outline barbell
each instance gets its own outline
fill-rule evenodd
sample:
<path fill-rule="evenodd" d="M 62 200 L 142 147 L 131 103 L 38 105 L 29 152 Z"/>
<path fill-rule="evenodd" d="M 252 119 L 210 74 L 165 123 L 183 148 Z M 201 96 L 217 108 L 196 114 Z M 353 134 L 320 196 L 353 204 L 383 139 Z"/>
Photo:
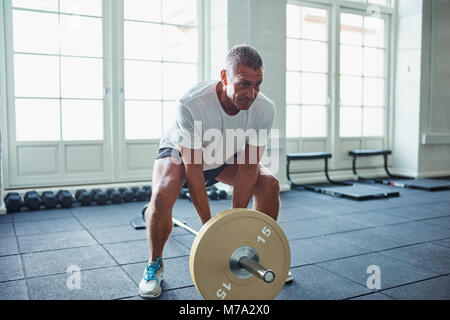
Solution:
<path fill-rule="evenodd" d="M 190 274 L 193 282 L 202 297 L 209 300 L 219 299 L 242 300 L 263 300 L 275 298 L 284 286 L 288 275 L 290 264 L 290 247 L 287 238 L 278 223 L 269 216 L 259 211 L 244 208 L 240 209 L 230 209 L 216 215 L 203 225 L 198 232 L 176 218 L 172 218 L 174 225 L 183 228 L 196 236 L 191 247 L 189 262 Z M 143 217 L 147 206 L 142 211 Z"/>

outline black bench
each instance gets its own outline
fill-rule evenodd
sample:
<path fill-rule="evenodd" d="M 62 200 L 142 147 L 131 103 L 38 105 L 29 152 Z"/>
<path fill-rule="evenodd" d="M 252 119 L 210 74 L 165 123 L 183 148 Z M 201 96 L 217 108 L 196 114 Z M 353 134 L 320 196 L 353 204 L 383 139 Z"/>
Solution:
<path fill-rule="evenodd" d="M 355 200 L 362 200 L 375 199 L 399 196 L 399 192 L 395 192 L 381 188 L 358 183 L 340 182 L 335 181 L 330 178 L 328 172 L 328 161 L 332 156 L 332 154 L 328 152 L 317 152 L 313 153 L 287 153 L 287 178 L 291 187 L 295 189 L 300 187 L 306 190 L 330 195 L 343 197 Z M 325 164 L 324 168 L 324 172 L 329 184 L 325 186 L 323 185 L 295 184 L 290 177 L 290 162 L 297 160 L 317 160 L 319 159 L 323 159 Z M 359 156 L 365 156 L 374 155 L 374 153 L 378 152 L 378 154 L 386 154 L 391 152 L 389 150 L 385 152 L 381 150 L 369 152 L 362 150 L 352 150 L 352 154 L 355 158 Z M 354 173 L 356 170 L 354 166 Z"/>
<path fill-rule="evenodd" d="M 334 184 L 343 184 L 332 180 L 329 176 L 328 171 L 328 161 L 332 156 L 333 155 L 329 152 L 314 152 L 312 153 L 288 153 L 287 156 L 287 177 L 288 181 L 291 186 L 298 186 L 298 184 L 293 183 L 290 177 L 290 163 L 291 161 L 300 160 L 313 160 L 324 159 L 324 170 L 327 181 Z"/>
<path fill-rule="evenodd" d="M 387 165 L 387 157 L 392 154 L 392 150 L 382 149 L 370 149 L 366 150 L 351 150 L 347 153 L 352 157 L 352 167 L 353 173 L 355 176 L 355 180 L 370 180 L 361 177 L 357 174 L 356 167 L 356 159 L 359 157 L 383 156 L 384 160 L 384 169 L 388 176 L 391 177 L 395 178 L 400 177 L 394 175 L 389 172 Z"/>

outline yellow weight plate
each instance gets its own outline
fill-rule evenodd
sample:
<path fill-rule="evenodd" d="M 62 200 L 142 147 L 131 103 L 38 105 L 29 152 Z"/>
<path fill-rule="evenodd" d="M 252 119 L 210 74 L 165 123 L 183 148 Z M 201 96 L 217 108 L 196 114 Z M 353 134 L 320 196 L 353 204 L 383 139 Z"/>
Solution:
<path fill-rule="evenodd" d="M 288 241 L 284 233 L 278 223 L 266 214 L 251 209 L 230 209 L 219 214 L 210 219 L 199 231 L 193 243 L 190 254 L 190 271 L 193 282 L 204 299 L 230 299 L 234 300 L 255 299 L 273 299 L 281 290 L 285 283 L 290 265 L 290 249 Z M 235 250 L 242 247 L 250 247 L 256 251 L 261 265 L 267 269 L 271 269 L 275 274 L 275 280 L 268 284 L 254 276 L 245 279 L 237 277 L 230 269 L 230 258 Z"/>

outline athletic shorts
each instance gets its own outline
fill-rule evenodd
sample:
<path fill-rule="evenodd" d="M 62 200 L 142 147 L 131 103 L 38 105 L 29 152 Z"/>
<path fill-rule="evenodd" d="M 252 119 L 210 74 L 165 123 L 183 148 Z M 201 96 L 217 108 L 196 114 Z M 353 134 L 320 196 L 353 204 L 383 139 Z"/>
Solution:
<path fill-rule="evenodd" d="M 227 162 L 219 167 L 214 169 L 208 170 L 203 171 L 206 187 L 207 187 L 211 186 L 219 182 L 214 178 L 219 177 L 220 173 L 228 166 Z M 158 153 L 156 159 L 160 159 L 173 156 L 172 153 L 174 149 L 169 147 L 159 148 Z M 180 152 L 178 150 L 178 156 L 180 161 L 182 161 L 182 157 Z M 185 183 L 184 188 L 187 188 L 187 183 Z M 236 159 L 237 154 L 233 155 Z"/>

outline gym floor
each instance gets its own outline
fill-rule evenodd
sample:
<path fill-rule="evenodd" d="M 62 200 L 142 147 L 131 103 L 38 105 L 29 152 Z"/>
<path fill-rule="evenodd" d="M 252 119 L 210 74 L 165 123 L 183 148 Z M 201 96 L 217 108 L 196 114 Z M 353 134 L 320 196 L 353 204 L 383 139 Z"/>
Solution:
<path fill-rule="evenodd" d="M 284 287 L 276 299 L 450 299 L 450 190 L 431 192 L 409 189 L 396 189 L 401 193 L 399 198 L 358 201 L 337 198 L 312 192 L 295 190 L 281 194 L 282 205 L 278 221 L 289 239 L 291 248 L 291 271 L 295 280 Z M 129 221 L 140 214 L 144 201 L 126 204 L 24 212 L 0 216 L 0 299 L 141 299 L 136 291 L 149 255 L 145 230 L 134 230 Z M 164 251 L 166 271 L 160 299 L 202 299 L 192 282 L 189 272 L 189 250 L 195 236 L 175 226 Z M 173 215 L 197 230 L 201 225 L 189 200 L 178 199 Z M 71 264 L 81 269 L 80 289 L 69 290 L 67 283 L 71 276 L 67 271 Z M 378 266 L 381 289 L 368 289 L 367 282 L 372 275 L 369 266 Z M 230 197 L 226 200 L 210 201 L 212 212 L 218 213 L 231 207 Z"/>

